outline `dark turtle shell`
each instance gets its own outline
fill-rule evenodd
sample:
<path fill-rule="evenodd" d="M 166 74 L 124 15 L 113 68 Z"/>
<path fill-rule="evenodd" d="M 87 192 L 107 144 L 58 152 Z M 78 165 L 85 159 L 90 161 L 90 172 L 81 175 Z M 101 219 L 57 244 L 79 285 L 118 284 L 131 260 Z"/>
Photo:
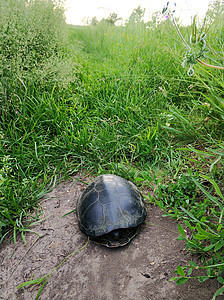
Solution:
<path fill-rule="evenodd" d="M 77 210 L 76 210 L 78 219 L 79 227 L 82 232 L 98 243 L 111 247 L 117 247 L 127 244 L 139 231 L 140 224 L 145 220 L 146 215 L 146 211 L 141 193 L 134 184 L 122 178 L 115 175 L 103 175 L 96 178 L 84 191 L 79 198 L 77 204 Z"/>

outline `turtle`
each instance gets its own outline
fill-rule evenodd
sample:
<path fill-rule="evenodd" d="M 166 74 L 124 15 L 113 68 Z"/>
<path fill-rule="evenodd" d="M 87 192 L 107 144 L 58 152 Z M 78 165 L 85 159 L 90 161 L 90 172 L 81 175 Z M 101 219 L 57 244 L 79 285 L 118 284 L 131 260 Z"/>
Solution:
<path fill-rule="evenodd" d="M 136 186 L 131 182 L 119 176 L 109 174 L 105 174 L 95 178 L 95 180 L 90 184 L 87 187 L 80 196 L 77 202 L 76 211 L 79 228 L 84 234 L 97 243 L 110 248 L 123 246 L 127 244 L 139 233 L 141 225 L 144 221 L 146 217 L 146 210 L 142 195 Z"/>

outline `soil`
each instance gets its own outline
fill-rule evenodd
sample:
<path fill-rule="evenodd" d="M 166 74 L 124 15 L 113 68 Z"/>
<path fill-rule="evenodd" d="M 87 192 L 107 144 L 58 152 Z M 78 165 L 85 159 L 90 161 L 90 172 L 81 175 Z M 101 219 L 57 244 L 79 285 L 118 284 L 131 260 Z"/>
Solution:
<path fill-rule="evenodd" d="M 208 280 L 202 284 L 195 280 L 191 280 L 180 286 L 168 280 L 176 274 L 172 273 L 178 265 L 185 266 L 190 259 L 196 261 L 197 257 L 191 257 L 190 253 L 186 251 L 185 243 L 178 240 L 177 222 L 169 218 L 162 216 L 163 212 L 155 205 L 147 204 L 147 218 L 139 233 L 129 245 L 118 248 L 107 248 L 90 241 L 85 248 L 71 255 L 50 277 L 38 299 L 46 300 L 67 299 L 90 300 L 111 300 L 124 299 L 133 300 L 137 299 L 144 300 L 211 300 L 213 294 L 221 285 L 215 280 Z M 63 218 L 62 216 L 75 208 L 78 197 L 86 186 L 82 181 L 89 182 L 87 178 L 81 177 L 82 183 L 76 179 L 59 184 L 53 191 L 48 194 L 41 203 L 43 211 L 42 221 L 29 228 L 41 236 L 37 240 L 37 235 L 29 232 L 26 236 L 27 246 L 19 238 L 16 243 L 15 250 L 13 243 L 2 243 L 0 251 L 0 263 L 1 267 L 0 276 L 1 289 L 0 294 L 0 299 L 19 300 L 28 300 L 35 299 L 40 286 L 34 285 L 17 289 L 18 285 L 26 281 L 46 275 L 62 262 L 65 257 L 86 244 L 87 240 L 86 236 L 79 231 L 76 214 L 72 213 Z M 224 299 L 224 296 L 218 296 L 217 300 Z M 13 248 L 15 253 L 10 259 Z M 5 282 L 10 275 L 9 281 Z"/>

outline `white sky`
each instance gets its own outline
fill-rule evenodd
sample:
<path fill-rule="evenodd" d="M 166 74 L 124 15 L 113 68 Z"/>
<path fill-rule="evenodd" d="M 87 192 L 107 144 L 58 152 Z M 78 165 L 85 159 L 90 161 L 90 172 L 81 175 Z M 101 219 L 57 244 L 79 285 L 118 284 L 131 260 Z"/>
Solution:
<path fill-rule="evenodd" d="M 167 1 L 159 0 L 65 0 L 66 14 L 66 22 L 70 24 L 79 25 L 85 24 L 81 21 L 86 17 L 90 17 L 90 19 L 95 16 L 96 16 L 98 20 L 108 17 L 110 13 L 114 12 L 125 21 L 130 15 L 133 9 L 137 8 L 139 5 L 143 8 L 146 8 L 145 19 L 149 19 L 153 12 L 158 11 L 162 11 L 163 7 L 166 5 Z M 178 0 L 174 1 L 168 1 L 171 3 L 176 2 L 176 16 L 180 18 L 183 24 L 190 24 L 191 16 L 196 14 L 201 17 L 205 14 L 207 10 L 208 4 L 212 0 Z"/>

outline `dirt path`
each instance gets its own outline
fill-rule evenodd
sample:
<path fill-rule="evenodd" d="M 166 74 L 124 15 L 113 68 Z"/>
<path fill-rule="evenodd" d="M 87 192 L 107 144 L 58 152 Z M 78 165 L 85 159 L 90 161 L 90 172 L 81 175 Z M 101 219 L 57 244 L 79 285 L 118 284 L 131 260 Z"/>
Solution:
<path fill-rule="evenodd" d="M 157 206 L 149 205 L 147 219 L 139 234 L 130 245 L 115 249 L 109 249 L 98 245 L 90 241 L 86 247 L 69 258 L 57 271 L 53 273 L 39 298 L 48 300 L 65 299 L 92 300 L 111 300 L 124 299 L 133 300 L 137 299 L 144 300 L 178 300 L 210 300 L 214 292 L 219 286 L 217 280 L 209 280 L 202 284 L 196 281 L 190 281 L 179 287 L 174 283 L 169 281 L 177 265 L 186 264 L 189 259 L 189 255 L 186 251 L 184 242 L 178 240 L 177 223 L 173 220 L 162 217 L 162 213 Z M 73 213 L 61 219 L 64 214 L 74 209 L 78 197 L 86 185 L 77 181 L 73 184 L 69 181 L 59 185 L 48 195 L 41 205 L 44 210 L 44 217 L 49 217 L 31 228 L 41 236 L 26 255 L 6 284 L 1 285 L 0 298 L 12 300 L 18 299 L 33 300 L 38 292 L 39 287 L 33 286 L 17 290 L 16 286 L 25 281 L 45 275 L 53 269 L 68 255 L 85 244 L 88 239 L 78 230 L 76 215 Z M 26 247 L 22 241 L 17 242 L 13 258 L 9 258 L 13 248 L 12 244 L 7 245 L 3 244 L 0 251 L 0 263 L 1 267 L 0 278 L 0 283 L 4 282 L 13 270 L 16 264 L 26 252 L 36 238 L 35 234 L 28 234 Z M 216 298 L 221 300 L 223 296 Z M 87 181 L 86 177 L 81 179 Z"/>

